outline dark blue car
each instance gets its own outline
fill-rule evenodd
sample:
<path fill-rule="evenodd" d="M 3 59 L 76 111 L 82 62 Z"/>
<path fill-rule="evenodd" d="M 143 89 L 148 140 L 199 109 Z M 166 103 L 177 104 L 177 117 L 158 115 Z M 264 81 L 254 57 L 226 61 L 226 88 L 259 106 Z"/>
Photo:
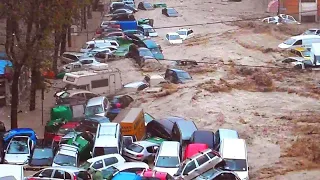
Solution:
<path fill-rule="evenodd" d="M 7 145 L 11 139 L 15 136 L 27 136 L 31 138 L 31 139 L 34 143 L 35 146 L 37 140 L 37 136 L 35 132 L 30 128 L 14 128 L 16 129 L 12 129 L 5 133 L 3 139 L 5 144 Z"/>

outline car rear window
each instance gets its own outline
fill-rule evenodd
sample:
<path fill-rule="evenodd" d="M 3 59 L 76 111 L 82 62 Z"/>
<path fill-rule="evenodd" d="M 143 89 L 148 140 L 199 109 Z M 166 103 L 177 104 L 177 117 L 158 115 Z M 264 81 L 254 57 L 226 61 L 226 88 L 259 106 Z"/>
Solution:
<path fill-rule="evenodd" d="M 94 157 L 105 155 L 110 154 L 118 153 L 118 151 L 117 147 L 96 147 L 94 150 Z"/>
<path fill-rule="evenodd" d="M 127 147 L 127 149 L 138 153 L 142 152 L 143 148 L 144 150 L 143 146 L 141 146 L 137 144 L 133 144 L 135 143 L 132 144 Z"/>

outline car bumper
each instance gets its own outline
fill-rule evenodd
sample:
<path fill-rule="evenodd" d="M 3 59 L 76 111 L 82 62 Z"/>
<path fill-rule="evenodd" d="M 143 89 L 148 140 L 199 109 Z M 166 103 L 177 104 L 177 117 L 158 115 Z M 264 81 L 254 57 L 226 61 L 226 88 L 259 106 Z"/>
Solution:
<path fill-rule="evenodd" d="M 123 156 L 126 161 L 135 162 L 141 162 L 145 159 L 143 158 L 136 158 L 130 157 L 124 154 Z"/>

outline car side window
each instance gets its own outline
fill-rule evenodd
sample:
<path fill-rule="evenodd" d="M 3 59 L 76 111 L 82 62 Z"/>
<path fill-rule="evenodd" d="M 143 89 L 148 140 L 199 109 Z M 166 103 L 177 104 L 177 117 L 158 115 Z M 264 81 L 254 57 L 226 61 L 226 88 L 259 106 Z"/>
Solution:
<path fill-rule="evenodd" d="M 69 173 L 65 172 L 65 179 L 67 180 L 71 180 L 71 175 Z"/>
<path fill-rule="evenodd" d="M 109 166 L 118 162 L 118 159 L 114 157 L 110 157 L 112 158 L 108 158 L 104 159 L 105 166 Z"/>
<path fill-rule="evenodd" d="M 192 34 L 193 32 L 193 30 L 189 30 L 187 34 L 188 35 Z"/>
<path fill-rule="evenodd" d="M 64 179 L 64 171 L 58 170 L 56 170 L 54 174 L 53 178 L 60 179 Z"/>
<path fill-rule="evenodd" d="M 200 166 L 210 160 L 209 159 L 206 155 L 205 155 L 203 155 L 201 156 L 196 159 L 198 163 L 199 167 Z"/>
<path fill-rule="evenodd" d="M 297 41 L 292 45 L 302 45 L 302 40 L 297 40 L 299 41 Z"/>
<path fill-rule="evenodd" d="M 167 33 L 166 38 L 167 39 L 169 40 L 169 35 Z"/>
<path fill-rule="evenodd" d="M 37 176 L 40 177 L 49 177 L 47 178 L 51 177 L 52 173 L 53 173 L 53 169 L 48 169 L 43 171 Z"/>
<path fill-rule="evenodd" d="M 149 153 L 155 153 L 157 152 L 153 149 L 158 146 L 151 146 L 146 148 Z"/>
<path fill-rule="evenodd" d="M 98 161 L 97 161 L 94 163 L 92 167 L 95 169 L 98 169 L 103 168 L 103 162 L 104 161 L 100 160 Z"/>
<path fill-rule="evenodd" d="M 196 168 L 196 165 L 194 160 L 192 161 L 190 161 L 186 166 L 184 170 L 183 175 L 188 175 L 188 173 Z"/>

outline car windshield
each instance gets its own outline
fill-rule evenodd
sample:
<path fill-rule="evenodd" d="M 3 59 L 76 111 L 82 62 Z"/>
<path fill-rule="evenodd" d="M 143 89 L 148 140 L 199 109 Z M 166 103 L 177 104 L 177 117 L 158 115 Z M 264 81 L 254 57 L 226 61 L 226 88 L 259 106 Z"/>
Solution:
<path fill-rule="evenodd" d="M 303 33 L 305 35 L 311 35 L 316 34 L 314 33 L 318 30 L 308 30 Z"/>
<path fill-rule="evenodd" d="M 286 41 L 282 42 L 287 45 L 291 45 L 296 42 L 296 40 L 292 38 L 289 38 L 291 39 L 287 39 Z"/>
<path fill-rule="evenodd" d="M 156 119 L 150 115 L 151 114 L 145 113 L 144 114 L 144 118 L 146 123 L 148 123 L 153 120 Z"/>
<path fill-rule="evenodd" d="M 187 31 L 178 31 L 176 32 L 180 35 L 187 35 Z"/>
<path fill-rule="evenodd" d="M 22 139 L 16 140 L 11 141 L 11 142 L 8 149 L 7 153 L 10 154 L 28 154 L 29 152 L 29 150 L 27 142 L 28 139 L 26 138 L 22 138 L 24 139 L 20 138 Z"/>
<path fill-rule="evenodd" d="M 175 35 L 170 35 L 169 38 L 169 40 L 180 40 L 181 39 L 179 35 L 177 34 L 173 34 Z"/>
<path fill-rule="evenodd" d="M 145 28 L 144 30 L 145 32 L 154 33 L 156 31 L 152 28 Z"/>
<path fill-rule="evenodd" d="M 62 154 L 58 154 L 54 157 L 54 161 L 52 161 L 56 164 L 63 166 L 76 166 L 76 157 L 66 155 Z"/>
<path fill-rule="evenodd" d="M 172 168 L 176 168 L 176 167 L 179 163 L 179 159 L 178 157 L 168 156 L 159 156 L 158 158 L 155 166 L 157 167 Z"/>
<path fill-rule="evenodd" d="M 70 94 L 71 93 L 65 92 L 64 92 L 58 97 L 63 98 L 68 98 Z"/>
<path fill-rule="evenodd" d="M 88 169 L 91 165 L 93 163 L 91 163 L 87 161 L 83 163 L 78 167 L 85 169 Z"/>
<path fill-rule="evenodd" d="M 52 149 L 48 148 L 44 149 L 39 149 L 35 148 L 33 154 L 32 159 L 44 159 L 51 158 L 53 157 L 53 153 Z"/>
<path fill-rule="evenodd" d="M 134 143 L 133 143 L 127 147 L 127 149 L 135 152 L 138 153 L 143 152 L 141 151 L 145 148 L 144 147 Z"/>
<path fill-rule="evenodd" d="M 68 134 L 68 133 L 73 131 L 73 129 L 69 128 L 60 128 L 57 133 L 59 135 L 64 135 Z"/>
<path fill-rule="evenodd" d="M 213 168 L 209 170 L 200 175 L 201 179 L 211 179 L 213 175 L 214 176 L 216 173 L 220 172 L 216 169 Z"/>
<path fill-rule="evenodd" d="M 191 76 L 186 72 L 178 72 L 177 75 L 179 79 L 191 79 Z"/>
<path fill-rule="evenodd" d="M 222 168 L 226 170 L 237 171 L 247 171 L 247 161 L 244 159 L 224 159 L 225 161 L 225 166 Z"/>
<path fill-rule="evenodd" d="M 148 56 L 153 57 L 153 55 L 149 49 L 140 49 L 139 51 L 139 55 L 143 57 Z"/>
<path fill-rule="evenodd" d="M 303 51 L 302 54 L 304 57 L 310 57 L 310 51 Z"/>
<path fill-rule="evenodd" d="M 156 54 L 161 53 L 160 49 L 157 47 L 155 48 L 150 49 L 150 51 L 154 54 Z"/>
<path fill-rule="evenodd" d="M 177 14 L 178 14 L 176 10 L 171 8 L 169 8 L 168 10 L 167 8 L 167 13 L 170 14 L 174 15 Z"/>
<path fill-rule="evenodd" d="M 94 150 L 94 157 L 105 155 L 110 154 L 114 154 L 118 153 L 118 151 L 117 147 L 96 147 Z"/>
<path fill-rule="evenodd" d="M 96 105 L 92 106 L 87 106 L 85 110 L 85 115 L 88 116 L 92 116 L 98 114 L 104 113 L 104 111 L 102 105 Z"/>

